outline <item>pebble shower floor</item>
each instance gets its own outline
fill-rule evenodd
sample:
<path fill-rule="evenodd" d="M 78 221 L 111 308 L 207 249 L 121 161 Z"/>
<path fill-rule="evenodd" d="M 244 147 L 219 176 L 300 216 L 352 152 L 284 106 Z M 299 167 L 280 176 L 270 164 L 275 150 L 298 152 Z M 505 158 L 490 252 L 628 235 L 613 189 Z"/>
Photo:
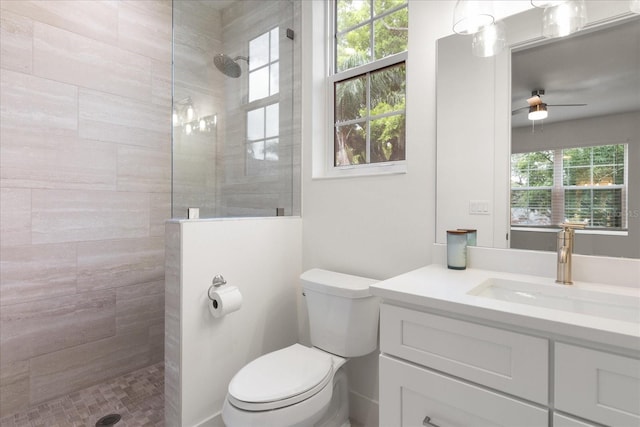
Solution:
<path fill-rule="evenodd" d="M 41 404 L 25 412 L 13 415 L 0 419 L 0 427 L 94 427 L 99 419 L 103 416 L 116 413 L 121 415 L 121 420 L 113 426 L 118 427 L 164 427 L 164 366 L 162 362 L 129 373 L 97 385 L 85 389 Z"/>

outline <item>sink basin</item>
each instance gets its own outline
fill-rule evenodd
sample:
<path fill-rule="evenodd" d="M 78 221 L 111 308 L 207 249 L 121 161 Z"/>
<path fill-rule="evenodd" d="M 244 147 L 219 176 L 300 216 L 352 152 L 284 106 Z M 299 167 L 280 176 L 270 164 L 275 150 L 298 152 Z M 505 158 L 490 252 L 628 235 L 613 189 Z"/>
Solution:
<path fill-rule="evenodd" d="M 640 298 L 636 295 L 623 295 L 605 292 L 582 289 L 570 286 L 532 283 L 499 278 L 489 278 L 468 292 L 470 295 L 558 310 L 629 322 L 640 323 Z"/>

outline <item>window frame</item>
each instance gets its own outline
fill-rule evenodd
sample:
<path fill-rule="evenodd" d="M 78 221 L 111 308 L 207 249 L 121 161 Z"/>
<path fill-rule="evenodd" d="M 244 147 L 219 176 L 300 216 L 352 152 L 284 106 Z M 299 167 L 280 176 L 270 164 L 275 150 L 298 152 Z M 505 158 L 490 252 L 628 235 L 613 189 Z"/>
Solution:
<path fill-rule="evenodd" d="M 325 177 L 340 177 L 407 173 L 407 166 L 408 148 L 406 144 L 406 119 L 407 115 L 406 100 L 408 94 L 406 73 L 409 66 L 408 49 L 404 51 L 348 69 L 337 73 L 336 19 L 337 5 L 336 0 L 329 0 L 327 4 L 326 14 L 327 18 L 327 39 L 326 100 L 326 126 L 328 138 L 325 142 Z M 335 84 L 359 76 L 367 76 L 374 72 L 403 63 L 405 64 L 405 108 L 402 113 L 405 119 L 405 160 L 336 166 L 335 161 Z M 373 19 L 373 11 L 369 20 L 342 31 L 344 33 L 369 23 L 373 24 L 377 20 L 394 13 L 404 8 L 409 8 L 409 1 L 403 5 L 397 6 L 386 11 Z M 368 89 L 367 90 L 367 106 L 370 102 Z M 369 123 L 372 116 L 368 115 L 365 120 Z M 367 150 L 370 150 L 370 140 L 367 140 Z"/>
<path fill-rule="evenodd" d="M 616 143 L 612 142 L 595 145 L 562 148 L 538 151 L 551 151 L 553 155 L 553 186 L 538 186 L 514 187 L 510 185 L 509 196 L 511 201 L 513 191 L 551 190 L 551 208 L 552 214 L 549 225 L 540 225 L 526 224 L 520 225 L 511 223 L 511 203 L 509 203 L 510 209 L 510 229 L 516 231 L 558 231 L 554 225 L 563 222 L 566 215 L 565 190 L 590 190 L 593 203 L 593 190 L 612 189 L 621 189 L 621 203 L 620 210 L 622 214 L 620 227 L 597 227 L 589 226 L 579 232 L 586 234 L 626 235 L 628 231 L 628 190 L 629 182 L 628 177 L 629 147 L 627 142 Z M 583 185 L 565 185 L 563 179 L 565 169 L 563 153 L 565 149 L 578 148 L 592 148 L 613 145 L 623 145 L 624 149 L 624 184 L 614 184 L 603 187 L 595 184 Z M 593 160 L 589 166 L 592 175 L 594 166 Z M 517 153 L 511 153 L 510 162 L 512 161 L 512 156 Z M 536 151 L 522 153 L 531 153 Z M 590 216 L 593 217 L 593 211 Z"/>

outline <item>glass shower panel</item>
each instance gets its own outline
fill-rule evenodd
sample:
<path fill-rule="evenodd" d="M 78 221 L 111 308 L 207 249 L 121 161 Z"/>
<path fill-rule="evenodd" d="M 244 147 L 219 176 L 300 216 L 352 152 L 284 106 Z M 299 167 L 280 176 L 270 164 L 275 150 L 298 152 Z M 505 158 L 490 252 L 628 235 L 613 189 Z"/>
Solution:
<path fill-rule="evenodd" d="M 173 1 L 174 32 L 172 178 L 172 218 L 186 218 L 187 207 L 200 208 L 200 218 L 250 216 L 275 216 L 278 208 L 284 208 L 285 215 L 300 215 L 300 44 L 296 37 L 300 26 L 300 2 L 280 0 L 220 2 L 215 0 L 202 0 L 197 2 Z M 288 29 L 293 30 L 294 37 L 290 39 Z"/>

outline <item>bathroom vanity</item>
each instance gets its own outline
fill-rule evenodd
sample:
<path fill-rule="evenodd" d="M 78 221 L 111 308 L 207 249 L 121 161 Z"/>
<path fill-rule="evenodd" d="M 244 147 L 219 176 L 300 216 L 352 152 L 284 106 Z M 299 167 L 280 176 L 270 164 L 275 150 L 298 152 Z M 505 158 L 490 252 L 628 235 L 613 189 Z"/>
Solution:
<path fill-rule="evenodd" d="M 434 264 L 373 285 L 372 293 L 382 298 L 380 326 L 380 426 L 489 426 L 493 425 L 574 427 L 603 425 L 620 426 L 640 426 L 640 289 L 636 287 L 610 286 L 578 282 L 570 287 L 556 284 L 552 278 L 473 269 L 456 271 Z"/>

